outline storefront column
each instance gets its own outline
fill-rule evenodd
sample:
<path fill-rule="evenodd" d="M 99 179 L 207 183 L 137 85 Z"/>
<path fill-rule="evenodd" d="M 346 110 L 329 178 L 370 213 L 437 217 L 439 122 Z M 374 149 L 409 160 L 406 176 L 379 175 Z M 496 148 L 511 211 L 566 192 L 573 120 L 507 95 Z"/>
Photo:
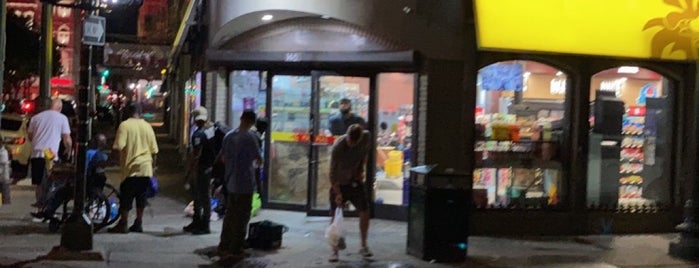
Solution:
<path fill-rule="evenodd" d="M 581 66 L 578 75 L 572 75 L 570 79 L 571 84 L 568 90 L 572 96 L 567 98 L 572 101 L 570 116 L 572 121 L 571 137 L 570 160 L 570 172 L 567 176 L 569 183 L 569 201 L 570 207 L 573 213 L 584 213 L 587 209 L 587 168 L 589 149 L 589 129 L 590 125 L 589 120 L 590 109 L 589 100 L 592 74 Z M 583 232 L 584 227 L 580 225 L 580 232 Z"/>
<path fill-rule="evenodd" d="M 463 167 L 473 165 L 467 161 L 466 155 L 473 152 L 466 147 L 472 147 L 473 133 L 467 131 L 473 124 L 472 119 L 466 120 L 466 118 L 473 118 L 472 114 L 466 111 L 464 102 L 467 98 L 464 87 L 464 61 L 428 60 L 425 67 L 425 72 L 427 76 L 427 90 L 426 107 L 419 107 L 427 115 L 417 120 L 425 120 L 422 125 L 426 129 L 419 129 L 418 131 L 425 134 L 419 144 L 424 143 L 424 151 L 417 154 L 424 153 L 424 164 L 438 164 L 437 170 L 442 172 L 446 169 L 462 170 Z M 465 121 L 471 121 L 470 125 Z"/>
<path fill-rule="evenodd" d="M 681 233 L 680 239 L 670 243 L 669 250 L 669 254 L 675 257 L 691 260 L 699 260 L 699 217 L 699 206 L 697 203 L 699 196 L 699 179 L 697 169 L 699 166 L 699 158 L 696 153 L 698 148 L 699 128 L 699 99 L 699 70 L 696 63 L 690 68 L 695 74 L 693 83 L 689 83 L 692 93 L 692 102 L 690 107 L 693 107 L 692 112 L 692 121 L 689 128 L 691 135 L 688 142 L 689 152 L 693 152 L 692 155 L 686 155 L 692 159 L 688 163 L 693 163 L 693 168 L 691 186 L 691 199 L 686 202 L 685 207 L 685 221 L 675 228 Z"/>

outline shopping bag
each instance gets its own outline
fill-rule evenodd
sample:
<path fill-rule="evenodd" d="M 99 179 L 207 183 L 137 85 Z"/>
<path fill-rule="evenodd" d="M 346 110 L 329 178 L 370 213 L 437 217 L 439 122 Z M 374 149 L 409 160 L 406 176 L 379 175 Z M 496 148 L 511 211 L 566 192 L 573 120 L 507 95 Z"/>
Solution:
<path fill-rule="evenodd" d="M 151 177 L 150 179 L 150 183 L 145 193 L 146 198 L 152 198 L 156 196 L 158 192 L 159 188 L 159 185 L 157 180 L 155 177 Z"/>
<path fill-rule="evenodd" d="M 335 215 L 333 221 L 330 226 L 326 227 L 325 237 L 330 245 L 335 248 L 341 249 L 345 248 L 343 224 L 343 215 L 342 208 L 338 207 L 335 211 Z"/>
<path fill-rule="evenodd" d="M 261 199 L 259 193 L 254 193 L 253 195 L 251 212 L 251 216 L 256 216 L 259 211 L 261 207 Z"/>

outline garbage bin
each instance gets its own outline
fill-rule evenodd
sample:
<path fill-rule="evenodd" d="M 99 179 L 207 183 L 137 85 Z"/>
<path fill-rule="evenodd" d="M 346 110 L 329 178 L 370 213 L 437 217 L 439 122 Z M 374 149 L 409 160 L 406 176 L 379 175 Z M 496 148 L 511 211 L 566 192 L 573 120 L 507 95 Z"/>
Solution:
<path fill-rule="evenodd" d="M 467 256 L 470 212 L 471 208 L 471 175 L 466 173 L 451 172 L 447 173 L 441 173 L 433 172 L 435 166 L 419 166 L 411 169 L 410 188 L 410 196 L 408 222 L 407 253 L 427 261 L 446 262 L 463 262 Z"/>

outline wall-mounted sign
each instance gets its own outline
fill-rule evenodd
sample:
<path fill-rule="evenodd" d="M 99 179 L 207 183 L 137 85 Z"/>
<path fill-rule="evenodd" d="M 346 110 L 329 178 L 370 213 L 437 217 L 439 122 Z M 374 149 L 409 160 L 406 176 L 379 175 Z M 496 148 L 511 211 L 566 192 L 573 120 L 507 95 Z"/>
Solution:
<path fill-rule="evenodd" d="M 699 38 L 699 27 L 696 27 L 697 13 L 694 0 L 526 0 L 475 0 L 479 47 L 483 49 L 554 52 L 561 53 L 660 59 L 673 60 L 699 60 L 699 50 L 694 39 Z"/>
<path fill-rule="evenodd" d="M 637 99 L 636 100 L 637 104 L 641 105 L 645 105 L 646 101 L 646 98 L 655 98 L 659 97 L 659 91 L 657 87 L 652 83 L 648 83 L 641 87 L 639 91 L 639 95 Z"/>
<path fill-rule="evenodd" d="M 143 45 L 129 44 L 107 43 L 104 48 L 104 65 L 110 67 L 133 68 L 138 70 L 147 69 L 155 69 L 160 70 L 166 67 L 168 62 L 168 56 L 170 52 L 170 47 L 166 46 Z"/>
<path fill-rule="evenodd" d="M 603 80 L 600 84 L 600 91 L 605 91 L 614 92 L 616 96 L 616 97 L 620 97 L 622 95 L 623 89 L 627 80 L 627 78 L 618 78 L 620 79 L 607 80 Z"/>
<path fill-rule="evenodd" d="M 550 93 L 554 95 L 565 95 L 566 89 L 566 78 L 564 77 L 556 77 L 551 80 L 550 85 Z"/>

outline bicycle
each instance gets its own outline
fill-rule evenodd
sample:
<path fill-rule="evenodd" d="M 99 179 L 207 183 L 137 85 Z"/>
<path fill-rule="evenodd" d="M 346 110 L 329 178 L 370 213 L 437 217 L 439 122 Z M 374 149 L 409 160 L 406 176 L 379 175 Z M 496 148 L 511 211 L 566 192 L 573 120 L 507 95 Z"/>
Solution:
<path fill-rule="evenodd" d="M 92 223 L 94 233 L 103 228 L 112 224 L 118 220 L 120 216 L 119 211 L 119 193 L 117 189 L 109 184 L 105 184 L 100 192 L 97 189 L 89 190 L 86 199 L 84 211 Z M 61 205 L 62 209 L 56 209 L 61 213 L 56 213 L 49 220 L 49 232 L 57 232 L 61 226 L 68 218 L 72 212 L 74 200 L 72 196 L 63 201 Z M 66 188 L 62 188 L 68 186 L 64 186 L 56 191 L 72 190 L 72 187 Z"/>

